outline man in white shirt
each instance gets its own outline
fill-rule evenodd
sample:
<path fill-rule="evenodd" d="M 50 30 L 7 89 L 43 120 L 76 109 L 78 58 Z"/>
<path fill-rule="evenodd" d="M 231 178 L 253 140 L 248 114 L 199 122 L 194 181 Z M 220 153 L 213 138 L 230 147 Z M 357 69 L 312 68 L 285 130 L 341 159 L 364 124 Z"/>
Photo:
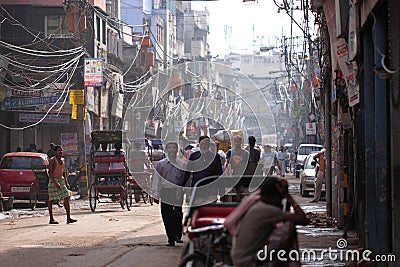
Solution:
<path fill-rule="evenodd" d="M 279 164 L 278 159 L 278 155 L 276 151 L 272 151 L 271 146 L 267 144 L 264 145 L 264 150 L 261 154 L 261 160 L 260 160 L 263 165 L 263 176 L 267 176 L 272 175 L 276 165 L 277 167 Z"/>
<path fill-rule="evenodd" d="M 182 220 L 183 216 L 182 209 L 183 195 L 182 186 L 184 186 L 185 181 L 184 162 L 177 157 L 178 149 L 178 144 L 175 142 L 169 142 L 166 146 L 166 151 L 167 157 L 158 162 L 153 178 L 152 187 L 154 202 L 158 204 L 161 198 L 161 213 L 168 239 L 168 243 L 167 246 L 175 246 L 175 242 L 182 243 Z"/>

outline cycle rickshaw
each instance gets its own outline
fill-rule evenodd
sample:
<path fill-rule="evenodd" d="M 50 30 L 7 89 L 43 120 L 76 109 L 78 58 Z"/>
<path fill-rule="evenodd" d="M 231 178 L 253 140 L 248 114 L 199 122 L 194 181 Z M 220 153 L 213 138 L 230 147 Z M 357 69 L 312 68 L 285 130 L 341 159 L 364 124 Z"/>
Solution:
<path fill-rule="evenodd" d="M 151 179 L 154 172 L 154 168 L 150 159 L 150 147 L 149 143 L 147 139 L 132 139 L 131 142 L 133 148 L 129 154 L 128 166 L 130 171 L 128 180 L 131 185 L 134 200 L 137 203 L 142 199 L 145 204 L 148 202 L 153 206 L 153 200 L 149 193 L 151 186 Z"/>
<path fill-rule="evenodd" d="M 111 199 L 111 202 L 119 202 L 122 208 L 125 209 L 125 206 L 129 211 L 132 201 L 132 187 L 129 181 L 129 171 L 126 164 L 126 155 L 124 150 L 122 150 L 122 145 L 123 139 L 121 130 L 114 131 L 95 131 L 91 133 L 91 140 L 92 144 L 91 155 L 91 161 L 90 165 L 93 181 L 89 190 L 89 197 L 90 207 L 93 213 L 95 211 L 97 203 L 100 203 L 101 198 L 107 198 Z"/>
<path fill-rule="evenodd" d="M 249 175 L 239 176 L 215 176 L 204 178 L 195 184 L 190 198 L 189 207 L 184 219 L 184 224 L 189 240 L 184 249 L 179 266 L 233 266 L 230 256 L 230 252 L 232 244 L 232 238 L 229 233 L 224 227 L 225 218 L 236 209 L 244 197 L 248 195 L 259 187 L 265 177 L 261 176 L 253 176 Z"/>

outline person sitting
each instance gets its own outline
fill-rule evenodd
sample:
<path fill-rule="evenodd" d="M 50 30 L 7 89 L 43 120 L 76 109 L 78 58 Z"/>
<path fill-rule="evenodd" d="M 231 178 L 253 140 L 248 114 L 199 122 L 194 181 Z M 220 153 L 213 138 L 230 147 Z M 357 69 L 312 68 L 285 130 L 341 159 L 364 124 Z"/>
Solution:
<path fill-rule="evenodd" d="M 268 242 L 269 238 L 277 223 L 288 221 L 294 224 L 299 224 L 304 225 L 308 224 L 308 220 L 304 212 L 295 201 L 288 191 L 288 185 L 286 180 L 275 177 L 267 177 L 261 186 L 258 198 L 256 194 L 252 199 L 250 203 L 244 200 L 240 206 L 225 219 L 225 225 L 233 236 L 233 243 L 231 255 L 234 265 L 238 267 L 246 267 L 257 266 L 261 263 L 258 257 L 258 252 L 264 249 Z M 282 202 L 285 197 L 292 206 L 295 213 L 283 212 Z M 290 240 L 296 240 L 296 234 L 294 226 L 290 234 L 286 238 Z M 284 262 L 280 266 L 286 266 Z"/>
<path fill-rule="evenodd" d="M 118 142 L 114 144 L 115 151 L 114 152 L 115 157 L 116 157 L 120 158 L 116 161 L 111 162 L 110 166 L 110 170 L 120 170 L 122 171 L 126 169 L 125 157 L 125 153 L 122 149 L 121 150 L 122 146 L 120 142 Z"/>
<path fill-rule="evenodd" d="M 95 149 L 96 151 L 94 152 L 95 158 L 95 170 L 109 170 L 110 165 L 109 162 L 102 162 L 102 158 L 108 156 L 109 156 L 109 152 L 107 150 L 107 143 L 101 143 L 101 150 L 98 149 L 100 148 L 99 144 L 97 144 L 95 145 Z"/>

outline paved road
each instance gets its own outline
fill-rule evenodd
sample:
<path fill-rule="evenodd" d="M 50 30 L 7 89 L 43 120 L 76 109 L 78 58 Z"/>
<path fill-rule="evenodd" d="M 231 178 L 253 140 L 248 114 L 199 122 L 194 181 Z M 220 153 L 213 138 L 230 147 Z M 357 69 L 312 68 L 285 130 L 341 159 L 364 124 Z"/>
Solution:
<path fill-rule="evenodd" d="M 100 205 L 93 214 L 90 210 L 87 200 L 72 200 L 72 213 L 74 218 L 79 219 L 76 224 L 66 225 L 65 220 L 65 214 L 63 209 L 55 207 L 55 217 L 61 223 L 57 225 L 48 225 L 48 214 L 45 207 L 33 212 L 26 207 L 0 214 L 0 266 L 82 266 L 133 266 L 137 267 L 168 266 L 177 266 L 183 245 L 179 244 L 175 247 L 165 247 L 166 239 L 158 205 L 151 206 L 143 203 L 135 204 L 130 211 L 122 210 L 119 204 Z M 310 227 L 300 229 L 300 245 L 308 247 L 321 247 L 321 234 L 317 228 Z M 298 179 L 288 175 L 291 191 L 302 206 L 309 211 L 325 211 L 324 203 L 312 204 L 307 203 L 310 199 L 302 199 L 298 193 Z M 330 242 L 335 242 L 337 236 L 329 234 L 331 238 Z"/>

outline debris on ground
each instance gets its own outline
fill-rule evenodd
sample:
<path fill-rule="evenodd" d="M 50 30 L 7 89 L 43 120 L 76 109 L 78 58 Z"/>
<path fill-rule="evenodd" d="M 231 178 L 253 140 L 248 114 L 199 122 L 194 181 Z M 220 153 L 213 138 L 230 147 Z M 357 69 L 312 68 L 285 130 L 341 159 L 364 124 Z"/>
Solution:
<path fill-rule="evenodd" d="M 336 219 L 328 216 L 324 213 L 311 212 L 307 212 L 306 215 L 310 222 L 309 224 L 312 225 L 319 227 L 334 227 L 338 224 L 337 223 Z"/>

